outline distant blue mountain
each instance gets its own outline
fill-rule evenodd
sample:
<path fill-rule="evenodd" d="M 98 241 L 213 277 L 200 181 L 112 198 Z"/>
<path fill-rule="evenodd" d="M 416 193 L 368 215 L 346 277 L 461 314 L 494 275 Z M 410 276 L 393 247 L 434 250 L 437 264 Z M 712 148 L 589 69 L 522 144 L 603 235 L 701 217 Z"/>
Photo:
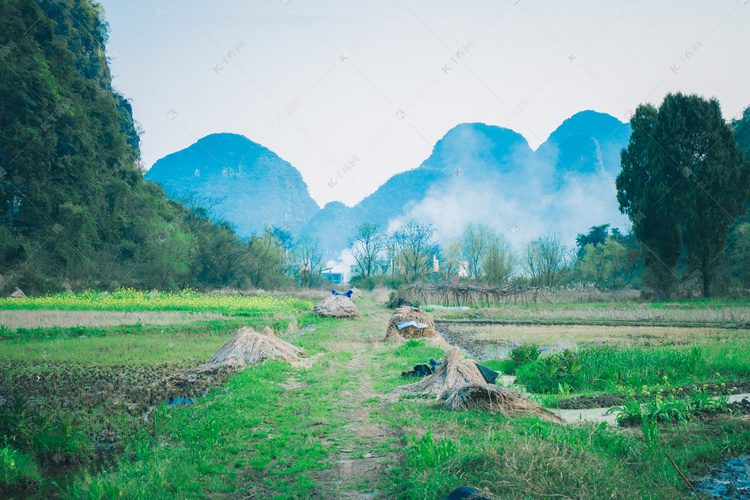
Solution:
<path fill-rule="evenodd" d="M 630 134 L 629 124 L 621 122 L 610 115 L 591 111 L 583 111 L 564 121 L 536 151 L 540 156 L 555 163 L 555 171 L 565 172 L 591 173 L 597 171 L 600 167 L 605 168 L 610 175 L 616 175 L 620 168 L 620 152 L 627 144 Z"/>
<path fill-rule="evenodd" d="M 169 195 L 179 197 L 180 193 L 196 192 L 201 196 L 228 198 L 219 210 L 244 236 L 260 230 L 265 223 L 286 227 L 296 235 L 319 237 L 325 257 L 332 258 L 349 245 L 358 225 L 364 222 L 379 224 L 384 231 L 392 221 L 411 216 L 428 220 L 449 233 L 448 221 L 455 226 L 473 217 L 486 223 L 498 218 L 497 226 L 503 231 L 520 220 L 528 238 L 536 228 L 576 227 L 578 232 L 588 230 L 588 224 L 611 222 L 618 215 L 614 191 L 614 178 L 620 170 L 619 155 L 629 138 L 629 125 L 609 115 L 591 111 L 583 111 L 564 121 L 536 151 L 532 150 L 523 136 L 509 129 L 480 123 L 460 124 L 450 130 L 436 143 L 430 156 L 418 167 L 395 175 L 352 208 L 335 201 L 320 209 L 310 197 L 304 182 L 296 169 L 265 148 L 241 136 L 230 134 L 216 134 L 207 136 L 188 148 L 159 160 L 147 174 L 150 179 L 162 184 Z"/>
<path fill-rule="evenodd" d="M 185 149 L 169 155 L 156 162 L 147 174 L 147 179 L 161 184 L 170 197 L 180 199 L 193 196 L 199 202 L 211 199 L 224 201 L 215 208 L 216 215 L 234 224 L 239 235 L 246 236 L 262 231 L 264 224 L 275 225 L 298 233 L 311 217 L 320 210 L 315 201 L 310 197 L 307 186 L 298 170 L 269 150 L 241 135 L 222 133 L 207 136 Z"/>
<path fill-rule="evenodd" d="M 314 216 L 302 230 L 302 234 L 319 236 L 327 256 L 332 256 L 349 245 L 358 225 L 364 222 L 380 224 L 383 231 L 394 218 L 410 215 L 409 210 L 417 207 L 428 198 L 453 196 L 458 192 L 490 204 L 501 198 L 515 200 L 522 205 L 537 207 L 541 198 L 553 196 L 573 180 L 595 174 L 612 177 L 612 186 L 620 168 L 619 159 L 620 150 L 626 146 L 630 133 L 629 125 L 609 115 L 585 110 L 566 120 L 536 151 L 532 150 L 523 136 L 511 130 L 481 123 L 460 124 L 447 132 L 435 145 L 431 154 L 419 167 L 395 175 L 373 193 L 351 208 L 338 204 L 329 204 Z M 576 214 L 550 213 L 549 217 Z M 509 218 L 504 227 L 510 227 L 515 223 Z M 419 209 L 415 215 L 423 216 L 426 212 Z M 454 214 L 442 214 L 434 217 L 447 217 Z M 589 228 L 581 226 L 581 233 Z M 614 197 L 611 201 L 616 210 Z M 503 212 L 499 207 L 494 212 Z"/>

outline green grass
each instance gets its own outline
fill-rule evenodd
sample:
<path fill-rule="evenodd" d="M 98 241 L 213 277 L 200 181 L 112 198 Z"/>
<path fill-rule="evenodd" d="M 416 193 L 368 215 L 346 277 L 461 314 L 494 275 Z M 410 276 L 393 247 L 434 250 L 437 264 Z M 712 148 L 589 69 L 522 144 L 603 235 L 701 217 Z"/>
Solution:
<path fill-rule="evenodd" d="M 40 470 L 33 458 L 10 445 L 6 442 L 0 446 L 0 491 L 25 488 L 34 483 L 38 483 L 42 480 Z"/>
<path fill-rule="evenodd" d="M 217 393 L 209 395 L 195 406 L 177 410 L 160 409 L 151 432 L 139 432 L 131 446 L 136 461 L 123 460 L 116 473 L 90 478 L 79 484 L 70 496 L 92 498 L 202 497 L 216 493 L 244 494 L 256 484 L 275 492 L 274 498 L 307 498 L 316 491 L 317 484 L 309 479 L 310 473 L 331 467 L 328 457 L 336 448 L 346 446 L 348 432 L 344 427 L 348 422 L 331 410 L 337 401 L 335 391 L 344 388 L 355 389 L 356 381 L 348 370 L 342 369 L 351 359 L 350 352 L 331 353 L 308 370 L 292 369 L 287 363 L 273 362 L 247 370 L 235 377 Z M 303 344 L 316 343 L 327 337 L 338 322 L 323 319 L 317 322 L 317 331 L 305 336 Z M 289 397 L 289 392 L 278 384 L 292 377 L 306 385 Z"/>
<path fill-rule="evenodd" d="M 737 381 L 750 378 L 750 341 L 742 339 L 689 347 L 660 346 L 647 348 L 632 348 L 609 346 L 598 346 L 586 347 L 570 355 L 576 358 L 578 367 L 573 370 L 554 371 L 553 367 L 564 364 L 560 354 L 543 356 L 535 363 L 528 361 L 521 363 L 510 360 L 495 360 L 485 363 L 490 367 L 506 372 L 515 372 L 519 380 L 530 392 L 558 394 L 558 383 L 569 385 L 575 394 L 609 393 L 634 395 L 643 393 L 648 394 L 660 388 L 668 390 L 676 386 Z M 548 403 L 556 403 L 556 398 L 544 399 Z M 554 381 L 556 375 L 560 380 Z"/>
<path fill-rule="evenodd" d="M 167 363 L 188 366 L 193 366 L 206 360 L 242 326 L 253 326 L 259 329 L 273 321 L 238 320 L 198 322 L 187 325 L 168 325 L 155 327 L 132 325 L 104 328 L 93 328 L 79 327 L 5 331 L 0 342 L 0 358 L 8 362 L 35 365 L 43 363 L 77 363 L 104 366 L 136 364 L 141 365 Z"/>
<path fill-rule="evenodd" d="M 725 458 L 750 453 L 750 423 L 729 417 L 656 426 L 624 432 L 592 424 L 577 426 L 553 424 L 533 418 L 510 419 L 482 412 L 450 412 L 431 400 L 385 397 L 393 388 L 410 382 L 399 375 L 431 357 L 441 360 L 444 351 L 425 342 L 386 344 L 382 340 L 389 311 L 365 304 L 360 321 L 321 319 L 304 312 L 296 320 L 300 328 L 314 322 L 315 330 L 281 337 L 306 349 L 316 360 L 311 369 L 300 369 L 278 361 L 247 369 L 187 407 L 171 410 L 162 405 L 151 420 L 135 428 L 116 467 L 101 474 L 80 478 L 67 494 L 71 498 L 189 498 L 248 497 L 276 499 L 329 498 L 348 492 L 357 497 L 376 490 L 381 498 L 412 500 L 444 497 L 459 484 L 484 488 L 493 498 L 668 499 L 692 497 L 664 454 L 667 450 L 689 477 L 700 475 Z M 243 323 L 242 319 L 163 327 L 14 331 L 0 345 L 0 358 L 12 357 L 25 365 L 43 360 L 44 347 L 61 344 L 60 362 L 116 363 L 119 354 L 136 363 L 158 364 L 210 353 Z M 744 378 L 749 374 L 750 342 L 740 340 L 705 343 L 692 365 L 690 347 L 581 349 L 580 354 L 581 390 L 615 390 L 621 382 L 630 387 L 663 384 L 664 374 L 675 385 L 679 380 Z M 289 316 L 252 319 L 256 327 L 271 323 L 277 331 L 285 331 Z M 497 359 L 482 364 L 494 369 L 506 365 Z M 354 471 L 350 477 L 342 476 L 348 466 Z M 357 469 L 358 464 L 369 464 L 371 468 Z M 66 364 L 49 364 L 61 370 Z M 289 390 L 281 383 L 296 384 Z"/>
<path fill-rule="evenodd" d="M 226 495 L 280 499 L 327 498 L 341 490 L 331 490 L 330 479 L 341 456 L 363 461 L 366 452 L 386 460 L 384 472 L 339 482 L 336 487 L 364 494 L 376 490 L 381 497 L 409 500 L 443 497 L 460 484 L 485 488 L 493 497 L 513 499 L 555 497 L 588 499 L 611 498 L 690 499 L 690 492 L 664 456 L 667 450 L 687 475 L 700 475 L 724 458 L 750 452 L 750 423 L 736 419 L 657 426 L 647 433 L 625 432 L 591 424 L 576 426 L 552 424 L 533 418 L 510 419 L 479 412 L 449 412 L 436 404 L 410 399 L 384 403 L 380 396 L 407 382 L 399 373 L 442 353 L 441 349 L 417 342 L 400 344 L 382 344 L 382 315 L 372 320 L 364 309 L 362 322 L 316 321 L 316 330 L 293 339 L 321 356 L 310 370 L 293 369 L 285 364 L 271 363 L 248 370 L 232 379 L 224 388 L 194 406 L 175 411 L 162 410 L 150 433 L 141 432 L 132 443 L 130 457 L 122 460 L 117 471 L 79 482 L 70 496 L 76 498 L 202 498 Z M 636 362 L 646 364 L 660 360 L 679 365 L 685 357 L 659 353 L 640 358 L 631 353 L 618 358 L 621 363 Z M 375 426 L 385 433 L 380 439 L 356 434 L 359 426 Z M 305 386 L 289 392 L 277 384 L 292 378 Z M 707 367 L 718 358 L 722 352 L 706 351 Z"/>
<path fill-rule="evenodd" d="M 487 488 L 495 497 L 504 499 L 563 498 L 591 499 L 610 498 L 632 499 L 637 498 L 662 499 L 691 498 L 689 493 L 663 453 L 669 451 L 684 472 L 691 475 L 705 473 L 708 465 L 720 460 L 722 456 L 747 453 L 750 449 L 750 424 L 743 422 L 724 423 L 713 428 L 699 424 L 692 424 L 678 428 L 673 426 L 660 428 L 659 442 L 650 444 L 637 434 L 627 434 L 591 424 L 573 427 L 547 423 L 534 419 L 507 420 L 471 412 L 451 413 L 432 408 L 399 406 L 403 417 L 399 423 L 402 427 L 432 429 L 435 434 L 453 442 L 452 455 L 427 466 L 417 449 L 407 445 L 398 464 L 389 470 L 389 483 L 385 497 L 404 499 L 441 498 L 458 485 L 466 484 Z"/>
<path fill-rule="evenodd" d="M 117 472 L 86 480 L 71 494 L 75 497 L 100 498 L 183 498 L 215 493 L 240 493 L 246 478 L 252 478 L 260 472 L 268 471 L 267 481 L 300 498 L 310 491 L 312 484 L 304 479 L 304 474 L 328 466 L 323 460 L 329 453 L 323 440 L 339 422 L 309 400 L 285 401 L 285 390 L 277 384 L 287 379 L 289 366 L 276 362 L 247 371 L 236 377 L 222 390 L 207 397 L 203 404 L 178 410 L 160 409 L 153 427 L 153 434 L 142 432 L 136 436 L 131 448 L 135 461 L 123 460 Z M 325 370 L 323 366 L 306 375 L 313 378 Z"/>

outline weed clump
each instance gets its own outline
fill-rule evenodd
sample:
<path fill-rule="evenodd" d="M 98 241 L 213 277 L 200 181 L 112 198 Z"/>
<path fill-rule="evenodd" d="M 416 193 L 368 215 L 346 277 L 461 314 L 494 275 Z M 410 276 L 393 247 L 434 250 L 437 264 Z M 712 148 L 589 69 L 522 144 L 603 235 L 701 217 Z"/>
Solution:
<path fill-rule="evenodd" d="M 0 446 L 0 491 L 10 489 L 23 487 L 34 483 L 38 483 L 41 479 L 40 471 L 38 466 L 31 457 L 13 446 L 8 444 L 6 438 L 4 446 Z"/>
<path fill-rule="evenodd" d="M 581 364 L 579 354 L 567 349 L 563 352 L 545 358 L 539 361 L 530 362 L 522 365 L 516 372 L 518 379 L 530 392 L 546 394 L 553 394 L 560 393 L 567 395 L 581 386 Z"/>

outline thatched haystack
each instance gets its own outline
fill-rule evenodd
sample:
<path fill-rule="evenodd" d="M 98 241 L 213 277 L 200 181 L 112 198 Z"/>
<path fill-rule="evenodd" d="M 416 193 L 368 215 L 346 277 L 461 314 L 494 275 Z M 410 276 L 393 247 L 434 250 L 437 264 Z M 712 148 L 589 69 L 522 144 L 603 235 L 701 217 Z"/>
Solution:
<path fill-rule="evenodd" d="M 434 322 L 431 316 L 426 312 L 414 307 L 408 306 L 403 306 L 396 309 L 389 321 L 386 333 L 385 339 L 397 339 L 428 338 L 435 337 L 436 333 Z M 414 324 L 407 324 L 412 322 Z"/>
<path fill-rule="evenodd" d="M 358 319 L 360 316 L 358 309 L 348 297 L 341 295 L 331 295 L 317 304 L 314 308 L 313 313 L 319 316 L 326 317 Z"/>
<path fill-rule="evenodd" d="M 294 366 L 306 365 L 306 361 L 299 357 L 307 354 L 305 350 L 282 340 L 276 337 L 271 329 L 267 326 L 261 334 L 247 327 L 242 327 L 233 338 L 226 343 L 205 363 L 193 370 L 198 373 L 209 371 L 230 370 L 241 371 L 247 367 L 263 363 L 268 360 L 280 360 L 288 362 Z"/>
<path fill-rule="evenodd" d="M 452 411 L 473 410 L 479 410 L 502 415 L 506 417 L 511 417 L 527 415 L 535 416 L 561 424 L 562 420 L 559 415 L 547 409 L 520 395 L 514 390 L 484 383 L 479 384 L 474 383 L 455 388 L 449 392 L 444 393 L 442 397 L 445 401 L 445 408 Z"/>
<path fill-rule="evenodd" d="M 556 422 L 563 422 L 558 415 L 540 406 L 512 390 L 486 383 L 475 362 L 462 356 L 459 347 L 452 347 L 447 350 L 442 364 L 436 368 L 434 373 L 415 383 L 395 388 L 396 393 L 429 396 L 435 396 L 439 400 L 444 400 L 446 409 L 454 411 L 476 409 L 497 413 L 510 417 L 520 415 L 533 415 Z"/>
<path fill-rule="evenodd" d="M 475 361 L 464 358 L 458 347 L 452 347 L 447 350 L 442 364 L 437 367 L 432 375 L 427 376 L 417 382 L 396 388 L 397 392 L 419 395 L 440 397 L 445 393 L 468 384 L 485 384 L 484 378 L 476 366 Z"/>

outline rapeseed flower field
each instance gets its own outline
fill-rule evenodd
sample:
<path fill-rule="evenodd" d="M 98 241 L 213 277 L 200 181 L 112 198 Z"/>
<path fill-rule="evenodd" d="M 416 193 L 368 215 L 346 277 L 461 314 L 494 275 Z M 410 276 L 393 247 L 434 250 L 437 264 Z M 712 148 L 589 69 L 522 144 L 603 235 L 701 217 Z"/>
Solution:
<path fill-rule="evenodd" d="M 179 311 L 220 313 L 232 316 L 259 316 L 276 313 L 295 313 L 312 309 L 313 302 L 292 298 L 279 298 L 271 296 L 208 295 L 189 290 L 173 293 L 169 292 L 151 293 L 128 288 L 122 288 L 110 294 L 106 294 L 95 291 L 89 291 L 77 294 L 61 293 L 50 295 L 18 299 L 0 298 L 0 310 L 38 310 L 42 309 L 65 310 L 147 311 Z"/>

